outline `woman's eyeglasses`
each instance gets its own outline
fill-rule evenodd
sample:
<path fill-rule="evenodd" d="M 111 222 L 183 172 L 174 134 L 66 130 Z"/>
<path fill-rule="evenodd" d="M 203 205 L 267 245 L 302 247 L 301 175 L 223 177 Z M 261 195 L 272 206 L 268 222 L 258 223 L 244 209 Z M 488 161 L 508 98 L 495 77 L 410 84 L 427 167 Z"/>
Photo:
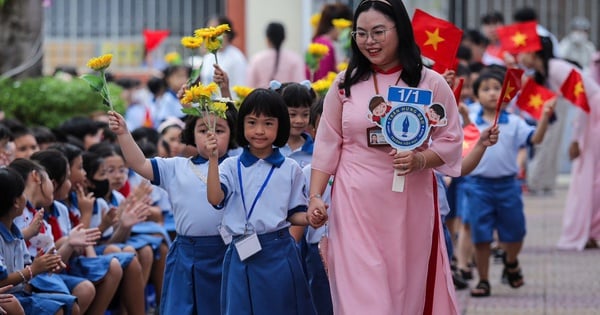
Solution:
<path fill-rule="evenodd" d="M 384 42 L 386 39 L 386 33 L 396 27 L 394 26 L 386 29 L 384 28 L 378 28 L 371 31 L 367 31 L 361 30 L 351 32 L 351 35 L 356 42 L 361 44 L 366 43 L 369 37 L 376 43 Z"/>

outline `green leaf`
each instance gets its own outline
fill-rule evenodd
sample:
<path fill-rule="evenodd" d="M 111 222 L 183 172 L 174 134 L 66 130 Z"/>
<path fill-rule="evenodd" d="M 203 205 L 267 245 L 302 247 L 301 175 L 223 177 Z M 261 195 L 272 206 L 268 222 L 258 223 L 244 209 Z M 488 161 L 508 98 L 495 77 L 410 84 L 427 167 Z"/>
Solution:
<path fill-rule="evenodd" d="M 181 111 L 185 114 L 194 116 L 198 116 L 202 117 L 203 116 L 201 110 L 197 107 L 183 107 Z"/>
<path fill-rule="evenodd" d="M 99 92 L 103 91 L 104 83 L 102 79 L 96 75 L 90 74 L 85 74 L 80 76 L 80 78 L 87 82 L 93 90 Z"/>

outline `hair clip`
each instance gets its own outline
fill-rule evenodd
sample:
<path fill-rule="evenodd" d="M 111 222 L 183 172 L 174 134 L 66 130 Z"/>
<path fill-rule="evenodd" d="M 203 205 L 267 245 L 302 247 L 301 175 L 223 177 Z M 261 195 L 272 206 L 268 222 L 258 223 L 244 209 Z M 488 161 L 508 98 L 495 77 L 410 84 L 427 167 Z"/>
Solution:
<path fill-rule="evenodd" d="M 279 81 L 275 80 L 271 80 L 269 84 L 269 89 L 275 91 L 281 88 L 282 84 Z"/>
<path fill-rule="evenodd" d="M 312 85 L 310 81 L 308 80 L 304 80 L 298 83 L 304 86 L 308 89 L 312 89 Z"/>

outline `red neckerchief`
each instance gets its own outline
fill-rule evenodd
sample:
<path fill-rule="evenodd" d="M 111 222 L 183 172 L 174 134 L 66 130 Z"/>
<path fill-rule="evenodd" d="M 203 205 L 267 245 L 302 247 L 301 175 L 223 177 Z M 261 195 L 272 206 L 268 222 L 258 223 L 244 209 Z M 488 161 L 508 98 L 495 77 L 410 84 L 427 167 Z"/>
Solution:
<path fill-rule="evenodd" d="M 61 237 L 62 239 L 62 231 L 59 223 L 57 218 L 58 214 L 54 205 L 53 203 L 48 211 L 44 213 L 44 218 L 49 224 L 52 228 L 52 233 L 55 241 L 58 241 Z"/>

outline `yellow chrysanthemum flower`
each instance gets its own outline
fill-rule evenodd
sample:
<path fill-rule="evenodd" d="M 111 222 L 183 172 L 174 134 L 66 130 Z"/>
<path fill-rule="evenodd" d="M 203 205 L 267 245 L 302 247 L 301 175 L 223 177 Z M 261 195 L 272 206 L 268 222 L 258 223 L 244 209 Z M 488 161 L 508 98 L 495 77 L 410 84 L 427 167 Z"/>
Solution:
<path fill-rule="evenodd" d="M 334 19 L 332 20 L 332 24 L 335 28 L 339 29 L 343 29 L 348 28 L 352 26 L 352 21 L 345 19 L 341 18 L 339 19 Z"/>
<path fill-rule="evenodd" d="M 194 36 L 198 38 L 204 38 L 211 37 L 211 36 L 213 33 L 214 32 L 210 29 L 212 28 L 203 28 L 199 29 L 196 29 L 194 33 Z"/>
<path fill-rule="evenodd" d="M 228 31 L 231 31 L 229 24 L 222 24 L 217 26 L 213 29 L 215 30 L 214 33 L 215 35 L 213 36 L 219 36 Z"/>
<path fill-rule="evenodd" d="M 317 28 L 321 18 L 321 13 L 316 13 L 311 16 L 310 21 L 311 26 L 315 29 Z"/>
<path fill-rule="evenodd" d="M 337 73 L 336 73 L 332 71 L 328 72 L 325 78 L 325 79 L 330 81 L 333 82 L 337 76 Z"/>
<path fill-rule="evenodd" d="M 313 43 L 309 44 L 308 49 L 307 48 L 308 53 L 314 56 L 318 59 L 321 58 L 329 53 L 329 47 L 323 44 L 317 43 Z"/>
<path fill-rule="evenodd" d="M 348 66 L 348 63 L 346 62 L 341 62 L 336 65 L 336 68 L 339 73 L 340 72 L 346 70 Z"/>
<path fill-rule="evenodd" d="M 194 49 L 198 48 L 202 45 L 203 39 L 201 38 L 189 36 L 188 36 L 181 38 L 181 44 L 186 48 L 190 49 Z"/>
<path fill-rule="evenodd" d="M 216 37 L 210 37 L 212 38 L 207 38 L 205 45 L 207 50 L 213 53 L 217 51 L 221 48 L 222 42 L 222 41 L 220 38 Z"/>
<path fill-rule="evenodd" d="M 170 65 L 177 64 L 181 62 L 181 56 L 179 53 L 175 52 L 171 52 L 167 54 L 164 57 L 165 62 Z"/>
<path fill-rule="evenodd" d="M 204 90 L 211 94 L 209 94 L 209 96 L 216 93 L 217 92 L 219 88 L 217 84 L 213 82 L 211 82 L 211 83 L 205 86 L 204 85 Z"/>
<path fill-rule="evenodd" d="M 313 83 L 312 84 L 312 88 L 314 89 L 316 93 L 320 95 L 324 95 L 327 92 L 331 85 L 332 81 L 330 80 L 324 79 L 320 79 Z"/>
<path fill-rule="evenodd" d="M 113 54 L 106 54 L 101 56 L 93 58 L 92 58 L 87 62 L 87 66 L 93 70 L 98 71 L 104 70 L 105 69 L 109 67 L 112 61 Z"/>
<path fill-rule="evenodd" d="M 226 103 L 216 101 L 218 102 L 212 102 L 209 106 L 209 111 L 219 117 L 226 119 L 226 115 L 227 107 Z"/>
<path fill-rule="evenodd" d="M 237 98 L 242 98 L 242 99 L 248 96 L 249 93 L 253 91 L 253 88 L 248 87 L 244 86 L 233 86 L 232 89 L 235 94 L 239 97 Z"/>

